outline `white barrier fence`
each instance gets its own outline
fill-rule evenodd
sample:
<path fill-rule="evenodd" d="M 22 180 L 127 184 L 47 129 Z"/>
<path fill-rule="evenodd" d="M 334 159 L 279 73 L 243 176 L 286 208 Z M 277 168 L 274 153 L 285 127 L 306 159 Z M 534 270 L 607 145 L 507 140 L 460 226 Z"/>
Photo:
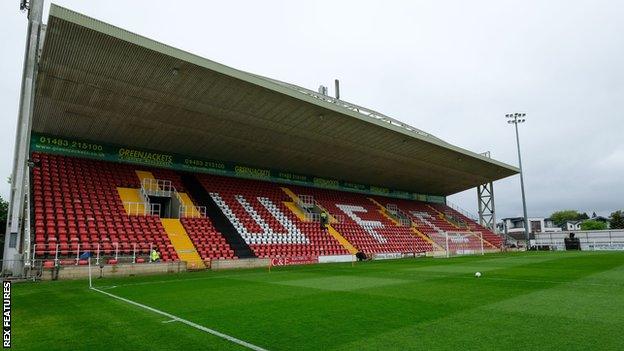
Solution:
<path fill-rule="evenodd" d="M 149 259 L 149 255 L 155 246 L 151 242 L 148 249 L 147 244 L 142 245 L 134 243 L 129 247 L 114 241 L 108 249 L 99 244 L 93 249 L 82 249 L 79 243 L 74 249 L 64 248 L 59 244 L 56 244 L 53 257 L 46 259 L 54 261 L 55 267 L 61 261 L 75 261 L 74 265 L 79 265 L 80 261 L 88 257 L 81 258 L 82 255 L 87 254 L 99 265 L 100 261 L 105 262 L 109 259 L 113 259 L 116 261 L 125 261 L 131 263 L 137 263 L 137 258 L 144 257 Z M 34 244 L 33 249 L 34 254 L 30 260 L 33 266 L 36 260 L 44 260 L 36 252 L 47 250 L 41 248 Z M 46 247 L 45 243 L 43 246 Z"/>
<path fill-rule="evenodd" d="M 582 250 L 624 250 L 624 229 L 616 229 L 614 230 L 582 231 L 574 231 L 550 233 L 535 233 L 535 245 L 540 246 L 548 246 L 554 250 L 565 250 L 565 246 L 564 239 L 569 237 L 570 233 L 574 233 L 576 238 L 578 238 L 580 242 Z"/>

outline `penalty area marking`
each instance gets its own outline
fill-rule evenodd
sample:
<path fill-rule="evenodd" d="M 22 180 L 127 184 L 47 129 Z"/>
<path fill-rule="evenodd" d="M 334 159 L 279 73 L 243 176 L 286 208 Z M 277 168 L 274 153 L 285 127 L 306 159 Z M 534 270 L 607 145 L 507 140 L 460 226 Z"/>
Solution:
<path fill-rule="evenodd" d="M 163 323 L 177 321 L 202 331 L 224 339 L 255 351 L 268 351 L 268 350 L 247 342 L 228 335 L 187 320 L 168 313 L 140 303 L 115 295 L 93 287 L 89 288 L 110 297 L 126 302 L 130 304 L 150 311 L 170 318 L 172 320 L 163 322 Z"/>

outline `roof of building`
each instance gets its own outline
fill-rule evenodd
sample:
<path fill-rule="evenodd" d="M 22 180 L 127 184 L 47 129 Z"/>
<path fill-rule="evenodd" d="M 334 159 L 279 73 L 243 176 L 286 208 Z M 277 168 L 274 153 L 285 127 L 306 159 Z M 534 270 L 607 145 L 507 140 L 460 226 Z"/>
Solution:
<path fill-rule="evenodd" d="M 258 167 L 265 167 L 434 195 L 448 195 L 519 173 L 517 168 L 450 144 L 430 134 L 372 110 L 319 94 L 297 86 L 238 70 L 163 44 L 52 4 L 40 58 L 36 87 L 33 131 L 42 133 L 228 161 L 235 161 Z"/>

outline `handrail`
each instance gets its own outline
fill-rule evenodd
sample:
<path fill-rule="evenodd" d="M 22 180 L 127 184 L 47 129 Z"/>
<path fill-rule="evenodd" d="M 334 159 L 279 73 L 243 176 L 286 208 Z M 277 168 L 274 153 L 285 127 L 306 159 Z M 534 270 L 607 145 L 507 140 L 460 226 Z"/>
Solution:
<path fill-rule="evenodd" d="M 160 214 L 161 205 L 157 203 L 141 202 L 123 202 L 124 206 L 126 209 L 128 216 L 147 215 L 153 215 Z"/>
<path fill-rule="evenodd" d="M 297 195 L 297 197 L 299 200 L 299 204 L 305 208 L 312 207 L 314 206 L 315 202 L 314 197 L 310 195 Z"/>
<path fill-rule="evenodd" d="M 452 209 L 456 211 L 466 217 L 476 222 L 478 221 L 478 219 L 475 215 L 455 204 L 447 200 L 446 205 Z"/>
<path fill-rule="evenodd" d="M 60 250 L 60 244 L 55 245 L 54 259 L 55 266 L 59 266 L 59 261 L 63 260 L 73 260 L 75 261 L 74 265 L 79 265 L 81 253 L 83 254 L 89 252 L 94 260 L 95 258 L 95 264 L 99 265 L 101 259 L 105 257 L 113 257 L 117 260 L 120 258 L 132 258 L 132 264 L 136 263 L 137 255 L 144 255 L 148 257 L 155 245 L 153 243 L 149 243 L 149 249 L 145 248 L 141 248 L 141 246 L 148 245 L 135 242 L 126 244 L 132 245 L 132 256 L 123 256 L 123 248 L 120 249 L 120 243 L 116 241 L 108 243 L 114 247 L 114 254 L 104 255 L 101 243 L 99 241 L 96 248 L 84 250 L 78 242 L 75 249 L 69 248 L 65 250 Z M 37 244 L 33 244 L 32 247 L 33 253 L 36 255 Z M 36 261 L 33 256 L 32 262 Z M 65 255 L 62 251 L 66 251 Z M 61 256 L 67 257 L 64 259 Z"/>
<path fill-rule="evenodd" d="M 193 205 L 192 207 L 190 206 L 180 205 L 179 210 L 180 219 L 184 217 L 189 218 L 197 218 L 206 217 L 207 206 L 197 206 Z"/>
<path fill-rule="evenodd" d="M 150 196 L 171 197 L 172 192 L 177 192 L 175 188 L 170 180 L 166 180 L 150 178 L 144 178 L 141 183 L 141 187 L 146 194 Z"/>
<path fill-rule="evenodd" d="M 401 226 L 410 227 L 412 226 L 412 221 L 410 217 L 395 204 L 387 204 L 385 208 L 386 212 L 390 214 L 394 219 L 398 221 Z"/>

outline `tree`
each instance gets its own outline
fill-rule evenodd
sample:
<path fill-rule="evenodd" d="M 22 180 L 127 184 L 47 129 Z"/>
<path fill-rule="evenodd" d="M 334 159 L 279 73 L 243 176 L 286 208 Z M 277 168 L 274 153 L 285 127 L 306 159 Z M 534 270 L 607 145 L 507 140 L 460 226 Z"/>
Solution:
<path fill-rule="evenodd" d="M 585 220 L 589 219 L 589 217 L 586 212 L 583 213 L 578 215 L 577 220 Z"/>
<path fill-rule="evenodd" d="M 552 213 L 550 217 L 554 224 L 558 226 L 562 226 L 566 221 L 571 220 L 577 220 L 577 219 L 580 215 L 578 211 L 574 210 L 564 210 L 560 211 L 557 211 Z"/>
<path fill-rule="evenodd" d="M 594 220 L 586 220 L 581 223 L 581 229 L 584 230 L 602 230 L 607 229 L 607 227 L 606 223 Z"/>
<path fill-rule="evenodd" d="M 4 233 L 6 228 L 8 212 L 8 202 L 6 201 L 0 196 L 0 233 Z"/>
<path fill-rule="evenodd" d="M 4 234 L 6 229 L 8 214 L 8 202 L 6 201 L 0 196 L 0 248 L 0 258 L 1 260 L 3 255 L 4 241 L 5 236 Z"/>
<path fill-rule="evenodd" d="M 624 229 L 624 211 L 620 210 L 613 212 L 610 217 L 611 217 L 610 223 L 611 229 Z"/>

